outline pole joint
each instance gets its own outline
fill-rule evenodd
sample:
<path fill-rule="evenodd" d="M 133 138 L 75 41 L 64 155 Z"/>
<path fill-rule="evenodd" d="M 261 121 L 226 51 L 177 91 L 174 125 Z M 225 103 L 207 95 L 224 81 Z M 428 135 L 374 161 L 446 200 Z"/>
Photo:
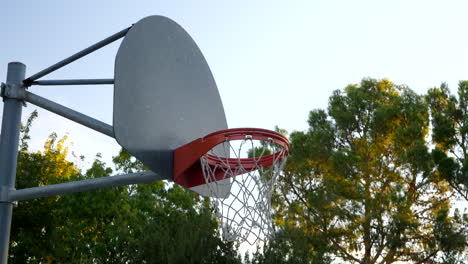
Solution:
<path fill-rule="evenodd" d="M 15 206 L 17 206 L 17 201 L 10 201 L 9 196 L 10 191 L 14 191 L 16 189 L 11 187 L 5 186 L 0 186 L 0 203 L 7 203 L 12 204 Z"/>
<path fill-rule="evenodd" d="M 0 96 L 3 97 L 3 100 L 8 99 L 14 99 L 22 101 L 24 105 L 24 99 L 26 95 L 26 90 L 24 86 L 20 84 L 10 83 L 1 83 L 1 87 Z"/>

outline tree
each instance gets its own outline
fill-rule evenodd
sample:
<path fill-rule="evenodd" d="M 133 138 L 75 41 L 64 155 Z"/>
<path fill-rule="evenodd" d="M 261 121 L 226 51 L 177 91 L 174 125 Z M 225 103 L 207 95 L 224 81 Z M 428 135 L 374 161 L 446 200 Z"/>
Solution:
<path fill-rule="evenodd" d="M 209 200 L 200 197 L 185 189 L 162 182 L 156 182 L 148 184 L 134 185 L 88 192 L 65 195 L 20 202 L 18 207 L 14 209 L 9 263 L 240 263 L 240 258 L 232 243 L 224 243 L 217 233 L 217 224 Z M 55 133 L 50 136 L 41 152 L 30 152 L 28 146 L 29 134 L 32 121 L 38 116 L 35 111 L 23 128 L 18 162 L 17 189 L 71 181 L 110 176 L 113 171 L 97 156 L 90 169 L 83 173 L 71 162 L 67 160 L 66 136 L 59 140 Z M 117 169 L 124 172 L 142 171 L 145 167 L 124 150 L 114 158 Z"/>
<path fill-rule="evenodd" d="M 263 252 L 259 250 L 256 251 L 251 258 L 247 256 L 245 263 L 258 264 L 269 264 L 288 263 L 292 264 L 301 263 L 316 263 L 325 264 L 332 263 L 333 259 L 330 255 L 322 254 L 327 251 L 323 249 L 327 247 L 319 237 L 310 236 L 297 227 L 291 226 L 280 226 L 276 233 L 275 237 L 271 238 L 265 246 Z"/>
<path fill-rule="evenodd" d="M 347 86 L 343 91 L 336 90 L 329 100 L 328 110 L 312 110 L 308 121 L 310 128 L 305 132 L 295 132 L 291 134 L 291 152 L 284 172 L 279 180 L 274 198 L 274 205 L 276 212 L 276 224 L 283 230 L 301 230 L 309 251 L 307 262 L 338 258 L 350 263 L 393 263 L 397 261 L 410 261 L 414 263 L 425 263 L 442 258 L 442 254 L 449 248 L 452 253 L 461 252 L 466 249 L 466 214 L 463 218 L 465 225 L 459 223 L 444 213 L 450 208 L 450 187 L 447 181 L 436 172 L 426 140 L 429 129 L 429 117 L 426 101 L 407 87 L 395 85 L 387 80 L 363 79 L 360 84 Z M 443 234 L 451 231 L 458 240 L 448 247 Z M 286 242 L 293 248 L 304 242 L 285 235 Z M 292 256 L 292 248 L 284 253 Z M 275 247 L 274 242 L 268 246 Z"/>
<path fill-rule="evenodd" d="M 219 223 L 215 222 L 212 206 L 209 200 L 200 196 L 177 185 L 169 187 L 163 182 L 155 182 L 157 183 L 136 185 L 130 197 L 132 206 L 138 209 L 138 220 L 134 220 L 128 227 L 131 233 L 138 234 L 135 253 L 135 263 L 240 263 L 240 258 L 233 244 L 221 240 L 217 230 Z M 119 155 L 115 157 L 114 161 L 118 168 L 128 173 L 144 170 L 144 166 L 138 161 L 133 159 L 128 152 L 122 149 Z"/>
<path fill-rule="evenodd" d="M 468 81 L 460 81 L 458 88 L 458 98 L 451 94 L 448 88 L 447 84 L 443 83 L 440 88 L 436 87 L 429 90 L 427 96 L 427 100 L 430 107 L 432 130 L 432 143 L 436 146 L 432 153 L 437 167 L 437 171 L 461 197 L 468 201 Z"/>
<path fill-rule="evenodd" d="M 10 252 L 10 263 L 21 263 L 46 261 L 50 256 L 53 247 L 50 235 L 54 227 L 54 214 L 58 209 L 58 197 L 45 198 L 18 202 L 19 206 L 14 209 L 12 221 Z M 28 152 L 28 147 L 29 133 L 32 122 L 38 116 L 35 110 L 28 119 L 26 125 L 21 127 L 22 134 L 20 144 L 20 150 L 18 155 L 18 159 L 16 183 L 16 188 L 19 189 L 40 186 L 62 182 L 78 174 L 79 170 L 71 163 L 66 160 L 68 150 L 65 145 L 66 137 L 59 140 L 56 134 L 52 133 L 47 140 L 44 146 L 44 150 L 40 152 Z"/>

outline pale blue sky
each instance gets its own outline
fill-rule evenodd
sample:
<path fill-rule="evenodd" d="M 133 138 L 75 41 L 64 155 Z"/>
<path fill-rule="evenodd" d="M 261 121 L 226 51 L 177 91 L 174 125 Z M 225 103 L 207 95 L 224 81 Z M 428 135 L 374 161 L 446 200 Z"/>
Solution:
<path fill-rule="evenodd" d="M 20 61 L 26 64 L 28 76 L 126 27 L 148 15 L 165 15 L 176 21 L 190 33 L 206 57 L 217 83 L 224 105 L 229 127 L 258 127 L 270 129 L 277 125 L 288 130 L 306 130 L 308 112 L 315 108 L 325 108 L 332 91 L 360 81 L 363 77 L 388 78 L 398 84 L 406 84 L 419 93 L 446 81 L 454 91 L 459 80 L 467 79 L 466 64 L 468 60 L 467 5 L 464 1 L 164 1 L 4 1 L 0 6 L 2 20 L 0 28 L 0 81 L 5 79 L 7 62 Z M 101 152 L 108 163 L 120 148 L 114 140 L 45 111 L 40 111 L 40 116 L 33 128 L 32 148 L 40 148 L 48 134 L 55 131 L 62 135 L 68 132 L 75 152 L 86 156 L 89 163 L 96 152 Z M 40 87 L 35 86 L 31 91 L 106 122 L 112 125 L 112 86 L 88 86 Z M 113 63 L 119 41 L 68 66 L 42 79 L 101 78 L 113 78 Z M 29 104 L 24 113 L 24 118 L 37 107 Z"/>

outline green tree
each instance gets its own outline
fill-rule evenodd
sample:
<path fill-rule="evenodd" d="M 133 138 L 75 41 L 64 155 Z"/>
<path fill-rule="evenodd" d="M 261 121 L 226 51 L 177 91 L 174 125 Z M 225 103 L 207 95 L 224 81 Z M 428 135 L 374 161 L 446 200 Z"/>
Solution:
<path fill-rule="evenodd" d="M 252 257 L 246 257 L 246 263 L 259 264 L 267 264 L 288 263 L 292 264 L 301 263 L 318 263 L 323 264 L 332 263 L 333 259 L 330 254 L 322 254 L 327 251 L 322 247 L 327 247 L 327 245 L 323 243 L 321 239 L 325 239 L 324 237 L 320 238 L 308 235 L 298 227 L 290 226 L 281 226 L 272 239 L 270 239 L 262 251 L 258 250 L 254 253 Z"/>
<path fill-rule="evenodd" d="M 10 250 L 10 263 L 241 263 L 234 244 L 222 242 L 217 231 L 217 224 L 209 201 L 183 188 L 163 182 L 148 183 L 32 200 L 20 202 L 14 213 Z M 83 173 L 71 162 L 67 160 L 66 136 L 59 140 L 56 134 L 52 134 L 47 141 L 42 152 L 30 152 L 28 146 L 30 127 L 38 113 L 34 113 L 22 129 L 17 178 L 17 189 L 93 178 L 110 176 L 113 172 L 97 156 L 90 169 Z M 132 172 L 144 170 L 142 164 L 134 159 L 128 152 L 122 150 L 114 159 L 117 169 L 124 172 Z"/>
<path fill-rule="evenodd" d="M 59 208 L 58 197 L 45 198 L 18 202 L 19 206 L 14 209 L 12 221 L 10 252 L 10 263 L 29 263 L 46 262 L 50 260 L 53 246 L 53 242 L 50 235 L 54 228 L 55 214 Z M 20 144 L 20 150 L 18 156 L 16 187 L 18 189 L 40 186 L 58 183 L 66 181 L 79 173 L 79 171 L 74 164 L 66 160 L 68 149 L 65 145 L 66 137 L 59 140 L 55 133 L 51 134 L 44 145 L 44 150 L 39 152 L 29 152 L 28 147 L 29 133 L 32 122 L 37 116 L 37 112 L 33 112 L 27 121 L 26 125 L 21 127 L 22 134 Z"/>
<path fill-rule="evenodd" d="M 393 263 L 397 261 L 410 261 L 414 263 L 424 263 L 441 259 L 448 242 L 443 235 L 449 231 L 461 238 L 449 247 L 452 252 L 462 252 L 466 247 L 466 227 L 453 221 L 453 217 L 441 217 L 450 207 L 450 187 L 446 180 L 434 171 L 434 166 L 426 139 L 429 129 L 429 115 L 425 99 L 404 86 L 398 86 L 386 80 L 363 79 L 360 84 L 347 86 L 343 91 L 336 90 L 330 98 L 327 112 L 319 109 L 310 112 L 308 123 L 310 127 L 307 132 L 295 132 L 290 135 L 291 151 L 285 170 L 280 179 L 273 202 L 276 212 L 276 223 L 283 231 L 300 230 L 303 234 L 299 240 L 290 235 L 284 237 L 291 248 L 307 243 L 308 253 L 304 262 L 317 263 L 329 259 L 340 259 L 350 263 Z M 293 251 L 282 246 L 282 252 L 292 257 Z M 276 247 L 273 242 L 268 247 Z"/>
<path fill-rule="evenodd" d="M 168 186 L 164 181 L 148 184 L 134 185 L 135 189 L 131 191 L 130 201 L 133 208 L 138 208 L 138 219 L 134 219 L 128 227 L 133 234 L 138 234 L 134 252 L 134 262 L 140 263 L 241 263 L 234 244 L 223 242 L 217 232 L 218 224 L 214 218 L 212 206 L 209 200 L 200 196 L 177 185 Z M 122 148 L 118 156 L 114 157 L 114 162 L 119 170 L 129 173 L 143 170 L 144 166 Z"/>
<path fill-rule="evenodd" d="M 433 88 L 428 91 L 427 100 L 430 107 L 432 130 L 432 143 L 436 146 L 432 153 L 437 167 L 437 171 L 461 197 L 468 201 L 468 81 L 460 81 L 458 88 L 458 98 L 450 93 L 447 84 L 443 83 L 440 87 Z"/>

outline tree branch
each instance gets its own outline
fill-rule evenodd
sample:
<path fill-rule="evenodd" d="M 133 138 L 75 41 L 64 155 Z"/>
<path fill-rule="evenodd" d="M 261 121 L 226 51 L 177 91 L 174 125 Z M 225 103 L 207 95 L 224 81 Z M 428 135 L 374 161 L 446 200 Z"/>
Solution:
<path fill-rule="evenodd" d="M 425 258 L 421 260 L 420 261 L 415 263 L 416 264 L 423 264 L 427 262 L 427 261 L 438 253 L 438 251 L 434 251 Z"/>

